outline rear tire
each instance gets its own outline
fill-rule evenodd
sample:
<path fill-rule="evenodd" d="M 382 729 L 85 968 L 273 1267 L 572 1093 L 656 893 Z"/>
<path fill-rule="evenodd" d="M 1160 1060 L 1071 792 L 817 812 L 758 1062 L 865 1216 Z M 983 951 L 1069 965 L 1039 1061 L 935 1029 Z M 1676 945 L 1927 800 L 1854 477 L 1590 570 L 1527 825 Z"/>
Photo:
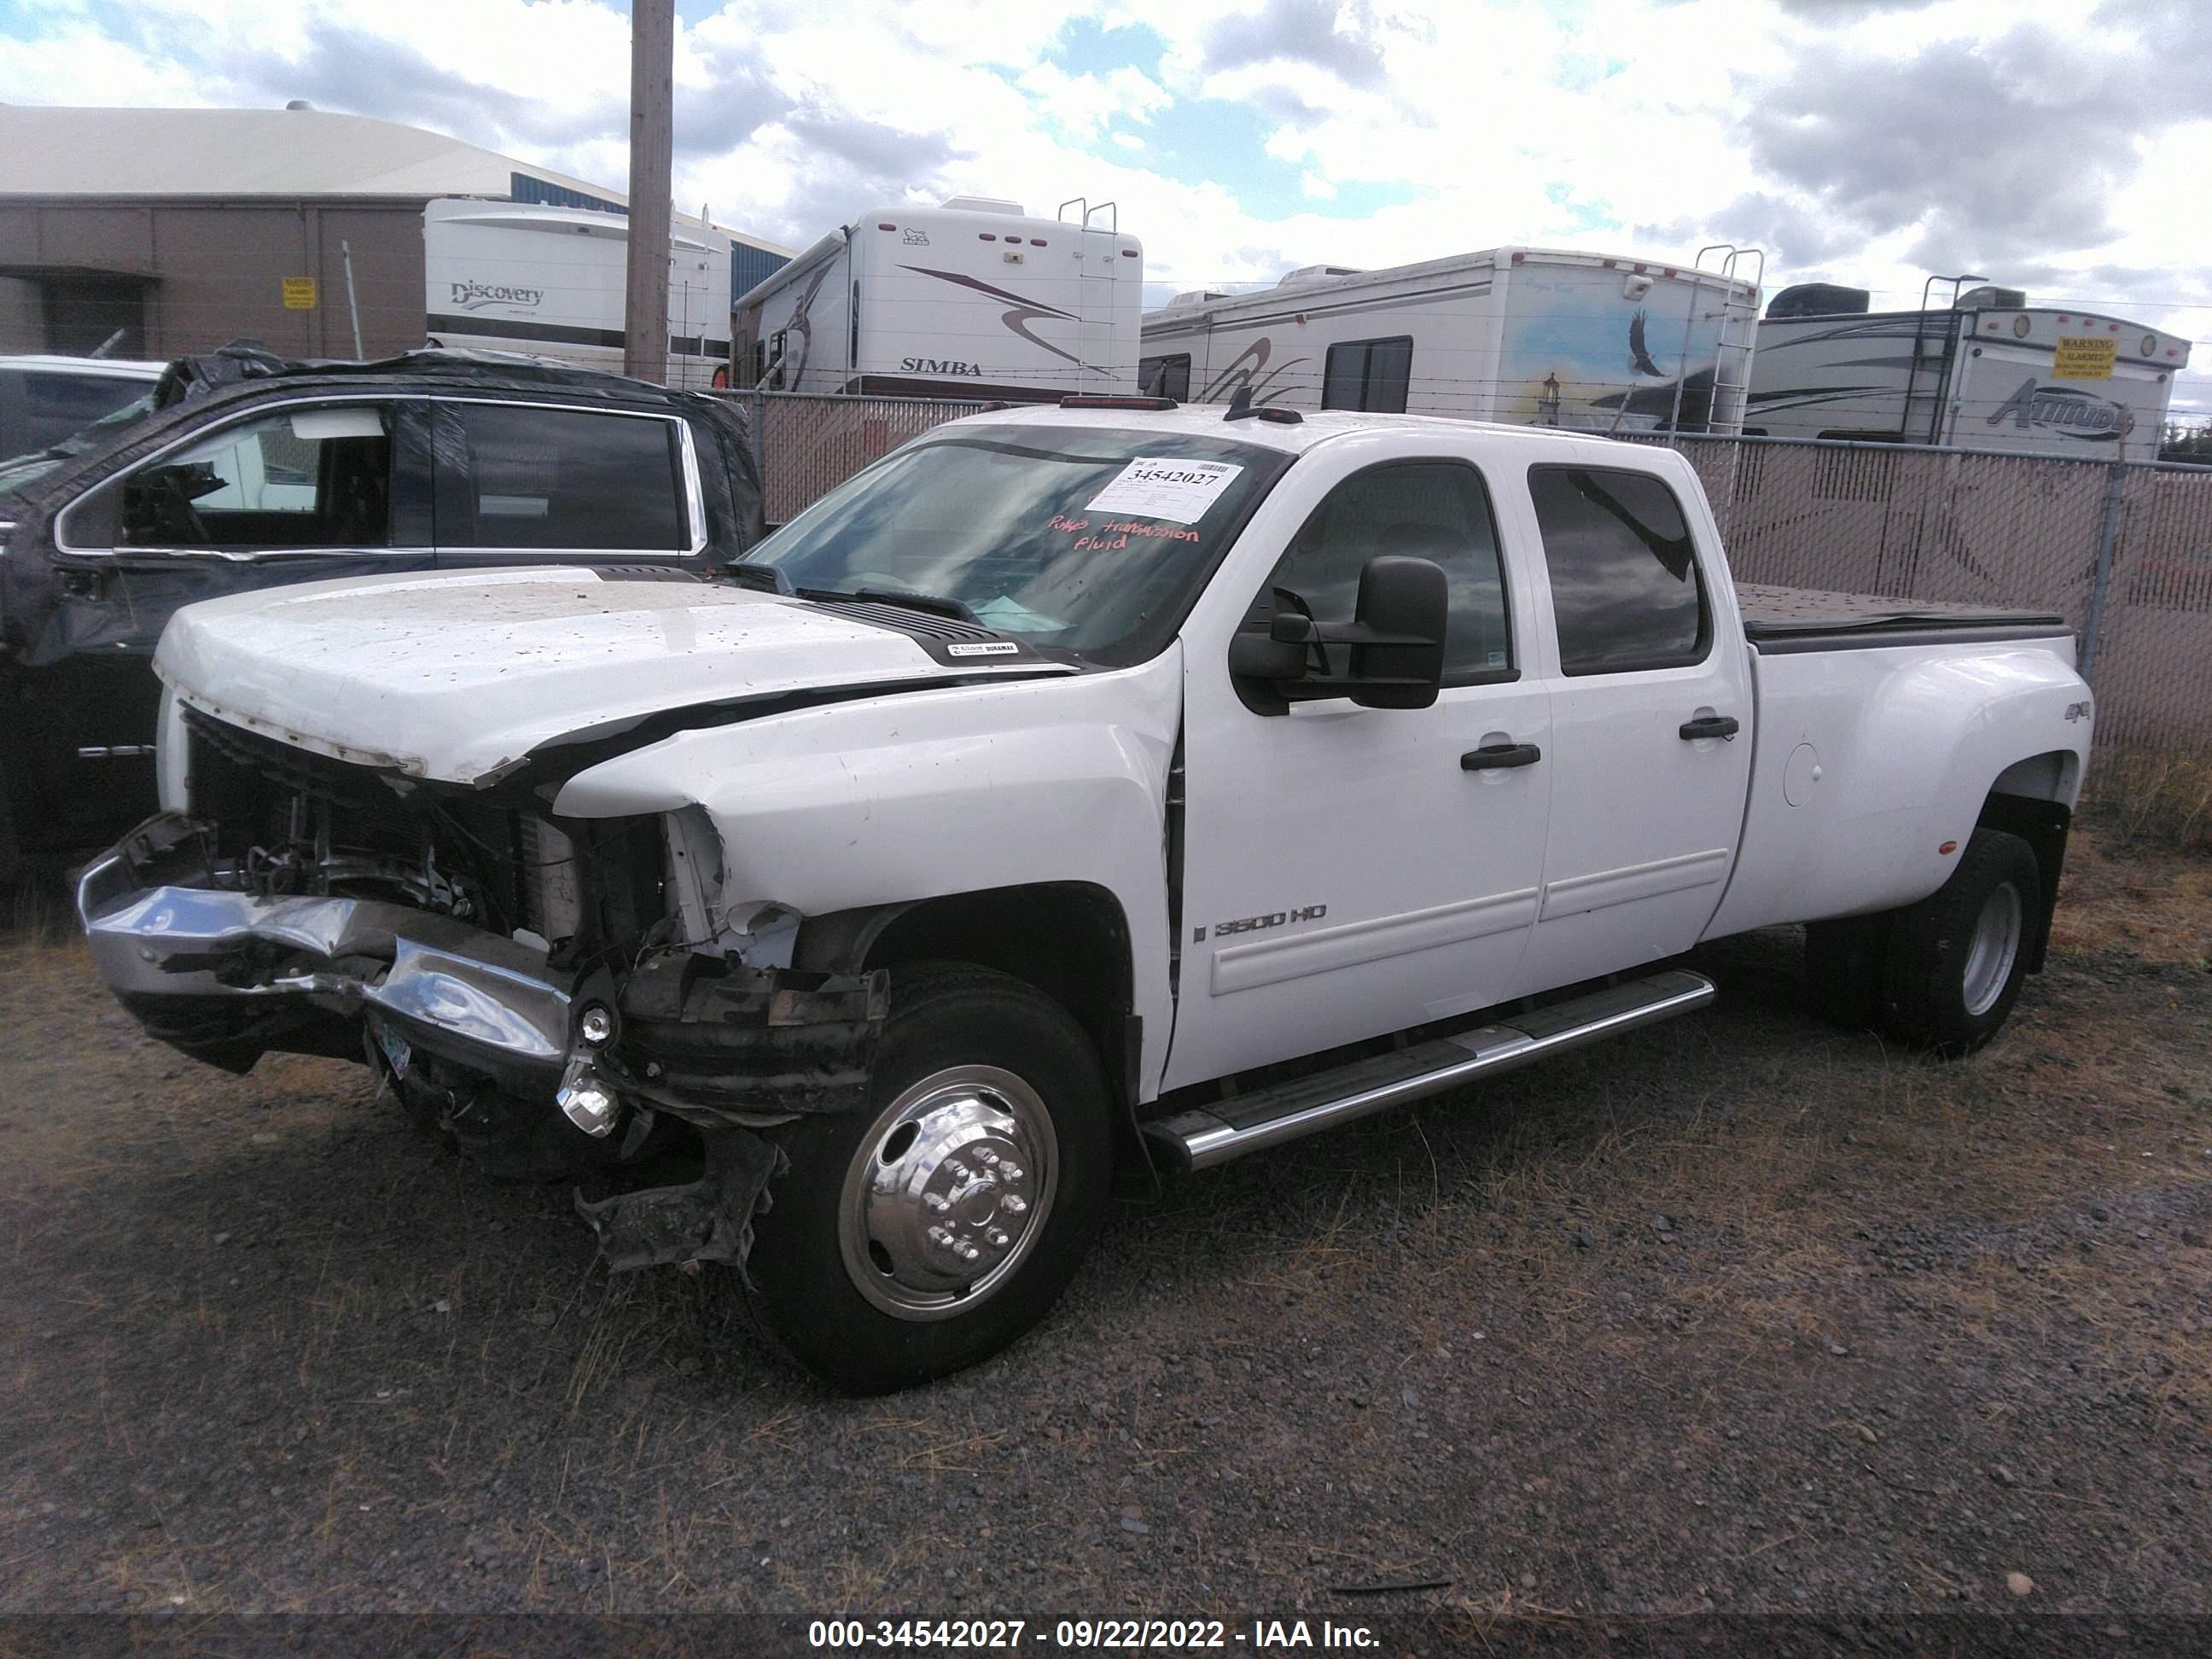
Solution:
<path fill-rule="evenodd" d="M 1991 1038 L 2012 1011 L 2026 973 L 2041 892 L 2039 863 L 2026 841 L 2003 831 L 1977 829 L 1950 878 L 1933 896 L 1892 915 L 1882 963 L 1883 1024 L 1892 1035 L 1948 1059 L 1973 1052 Z"/>
<path fill-rule="evenodd" d="M 964 963 L 918 963 L 893 969 L 892 1011 L 878 1046 L 865 1109 L 806 1119 L 775 1133 L 792 1165 L 771 1187 L 748 1263 L 754 1304 L 766 1327 L 803 1366 L 832 1385 L 859 1395 L 887 1392 L 959 1370 L 996 1353 L 1042 1319 L 1073 1274 L 1105 1214 L 1114 1159 L 1108 1089 L 1091 1042 L 1065 1009 L 1019 979 Z"/>

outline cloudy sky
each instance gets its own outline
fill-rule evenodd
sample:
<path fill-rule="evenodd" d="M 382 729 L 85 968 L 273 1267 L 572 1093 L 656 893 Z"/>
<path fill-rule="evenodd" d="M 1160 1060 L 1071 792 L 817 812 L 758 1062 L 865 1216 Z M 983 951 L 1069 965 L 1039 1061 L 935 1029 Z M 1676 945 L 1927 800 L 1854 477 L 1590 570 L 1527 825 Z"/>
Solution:
<path fill-rule="evenodd" d="M 1262 281 L 1311 262 L 1378 266 L 1514 242 L 1686 258 L 1710 241 L 1764 248 L 1768 285 L 1824 277 L 1875 289 L 1876 306 L 1916 306 L 1927 274 L 1974 271 L 2045 299 L 2148 321 L 2201 343 L 2175 406 L 2212 413 L 2211 0 L 679 0 L 676 195 L 732 226 L 795 246 L 878 204 L 972 192 L 1014 198 L 1048 215 L 1066 197 L 1117 202 L 1121 226 L 1145 240 L 1152 303 L 1180 287 Z M 288 99 L 431 127 L 618 189 L 626 182 L 627 7 L 597 0 L 0 0 L 0 102 L 277 106 Z"/>

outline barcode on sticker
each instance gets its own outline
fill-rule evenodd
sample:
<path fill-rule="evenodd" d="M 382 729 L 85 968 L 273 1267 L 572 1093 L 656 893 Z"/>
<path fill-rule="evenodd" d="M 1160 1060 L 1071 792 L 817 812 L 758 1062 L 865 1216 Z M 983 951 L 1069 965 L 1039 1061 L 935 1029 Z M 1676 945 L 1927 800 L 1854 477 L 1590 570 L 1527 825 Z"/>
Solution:
<path fill-rule="evenodd" d="M 1174 457 L 1150 457 L 1129 462 L 1119 475 L 1086 504 L 1085 511 L 1139 515 L 1186 524 L 1196 523 L 1224 493 L 1231 482 L 1243 470 L 1242 465 Z"/>

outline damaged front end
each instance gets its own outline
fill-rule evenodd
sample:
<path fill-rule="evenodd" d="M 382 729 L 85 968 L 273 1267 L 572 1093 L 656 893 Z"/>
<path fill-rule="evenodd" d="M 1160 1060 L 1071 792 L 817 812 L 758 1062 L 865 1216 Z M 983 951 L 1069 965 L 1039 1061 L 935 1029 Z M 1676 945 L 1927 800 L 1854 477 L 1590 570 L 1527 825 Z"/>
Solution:
<path fill-rule="evenodd" d="M 141 825 L 79 878 L 77 903 L 99 971 L 149 1035 L 208 1063 L 241 1072 L 272 1050 L 367 1060 L 414 1117 L 500 1175 L 546 1178 L 687 1155 L 705 1165 L 700 1180 L 579 1202 L 614 1267 L 745 1259 L 755 1212 L 783 1158 L 771 1131 L 801 1115 L 860 1108 L 888 1006 L 883 975 L 832 975 L 749 963 L 722 939 L 710 955 L 685 933 L 667 872 L 662 820 L 570 821 L 312 754 L 200 718 L 192 720 L 191 805 L 207 817 L 163 814 Z"/>

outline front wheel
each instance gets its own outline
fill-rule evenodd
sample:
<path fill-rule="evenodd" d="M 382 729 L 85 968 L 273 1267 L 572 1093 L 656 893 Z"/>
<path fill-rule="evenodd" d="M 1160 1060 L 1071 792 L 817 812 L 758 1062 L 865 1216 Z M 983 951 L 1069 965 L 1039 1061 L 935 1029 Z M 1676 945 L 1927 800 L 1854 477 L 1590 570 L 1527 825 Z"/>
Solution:
<path fill-rule="evenodd" d="M 1893 1035 L 1949 1058 L 1968 1054 L 1985 1044 L 2008 1017 L 2024 979 L 2041 886 L 2036 857 L 2026 841 L 2005 832 L 1978 828 L 1947 884 L 1926 899 L 1892 915 L 1881 968 L 1884 1024 Z"/>
<path fill-rule="evenodd" d="M 811 1118 L 778 1133 L 792 1166 L 772 1187 L 749 1262 L 756 1305 L 769 1329 L 801 1364 L 827 1382 L 855 1393 L 882 1393 L 963 1369 L 998 1352 L 1042 1318 L 1073 1273 L 1106 1211 L 1113 1152 L 1107 1088 L 1091 1042 L 1063 1008 L 1018 979 L 963 963 L 924 963 L 893 969 L 892 1012 L 879 1043 L 867 1107 L 859 1112 Z"/>

